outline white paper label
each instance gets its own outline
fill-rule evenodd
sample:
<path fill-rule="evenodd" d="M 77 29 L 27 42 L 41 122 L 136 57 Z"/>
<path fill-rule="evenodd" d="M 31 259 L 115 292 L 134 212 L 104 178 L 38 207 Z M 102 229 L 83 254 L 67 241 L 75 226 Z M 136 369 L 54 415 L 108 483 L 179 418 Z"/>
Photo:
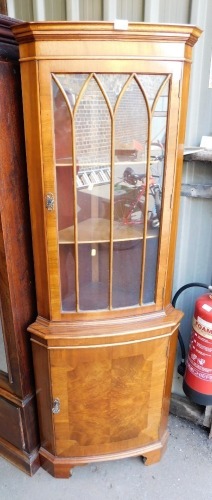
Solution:
<path fill-rule="evenodd" d="M 126 20 L 118 19 L 114 21 L 114 29 L 117 30 L 128 30 L 128 20 Z"/>

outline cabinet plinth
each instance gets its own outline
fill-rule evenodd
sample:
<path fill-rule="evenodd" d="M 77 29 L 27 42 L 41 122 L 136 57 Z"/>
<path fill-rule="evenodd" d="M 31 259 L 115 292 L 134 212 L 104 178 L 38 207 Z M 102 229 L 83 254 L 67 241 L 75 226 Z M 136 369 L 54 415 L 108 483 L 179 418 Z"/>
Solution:
<path fill-rule="evenodd" d="M 111 23 L 25 23 L 13 29 L 20 46 L 25 127 L 38 311 L 37 320 L 29 327 L 33 351 L 41 441 L 40 457 L 43 467 L 56 477 L 69 477 L 72 467 L 96 461 L 140 455 L 148 465 L 160 459 L 167 443 L 167 422 L 178 327 L 182 314 L 171 307 L 170 300 L 182 159 L 178 154 L 178 144 L 183 143 L 191 50 L 201 31 L 192 26 L 131 24 L 126 32 L 118 32 Z"/>

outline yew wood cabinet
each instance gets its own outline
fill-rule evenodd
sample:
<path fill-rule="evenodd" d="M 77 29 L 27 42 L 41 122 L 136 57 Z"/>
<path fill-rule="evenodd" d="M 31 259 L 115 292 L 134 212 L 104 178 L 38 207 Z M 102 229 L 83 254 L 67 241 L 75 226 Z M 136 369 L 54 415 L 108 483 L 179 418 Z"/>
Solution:
<path fill-rule="evenodd" d="M 188 88 L 192 48 L 201 31 L 193 26 L 129 24 L 127 30 L 119 30 L 111 23 L 61 23 L 25 23 L 12 29 L 20 45 L 20 54 L 32 229 L 37 297 L 38 317 L 29 328 L 32 344 L 41 440 L 40 459 L 43 467 L 56 477 L 68 477 L 73 466 L 99 461 L 141 455 L 149 465 L 160 459 L 167 442 L 167 422 L 178 326 L 183 314 L 171 307 L 170 302 Z"/>

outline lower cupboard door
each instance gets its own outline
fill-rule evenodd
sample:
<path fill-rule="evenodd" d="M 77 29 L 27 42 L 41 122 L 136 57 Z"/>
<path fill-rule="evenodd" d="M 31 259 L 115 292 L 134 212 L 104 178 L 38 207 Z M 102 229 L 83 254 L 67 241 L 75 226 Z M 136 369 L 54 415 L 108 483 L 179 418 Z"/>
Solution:
<path fill-rule="evenodd" d="M 54 415 L 54 426 L 56 450 L 56 455 L 66 457 L 74 456 L 79 457 L 115 453 L 134 449 L 158 441 L 167 368 L 167 356 L 169 336 L 158 339 L 124 345 L 120 344 L 112 346 L 93 347 L 54 349 L 50 354 L 53 398 L 60 400 L 60 411 Z"/>

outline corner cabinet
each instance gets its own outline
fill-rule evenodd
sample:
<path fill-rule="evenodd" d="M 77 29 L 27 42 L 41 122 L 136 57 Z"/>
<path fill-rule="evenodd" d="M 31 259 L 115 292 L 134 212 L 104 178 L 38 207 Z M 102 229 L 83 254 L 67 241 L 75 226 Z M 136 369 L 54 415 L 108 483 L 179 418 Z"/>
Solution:
<path fill-rule="evenodd" d="M 41 439 L 40 458 L 43 467 L 56 477 L 68 477 L 73 466 L 97 461 L 140 455 L 149 464 L 159 460 L 167 442 L 167 421 L 178 326 L 182 315 L 170 305 L 171 289 L 188 87 L 192 47 L 201 33 L 193 26 L 129 24 L 127 31 L 117 31 L 111 23 L 25 23 L 13 29 L 20 47 L 28 171 L 38 311 L 37 320 L 29 328 L 32 343 Z"/>

